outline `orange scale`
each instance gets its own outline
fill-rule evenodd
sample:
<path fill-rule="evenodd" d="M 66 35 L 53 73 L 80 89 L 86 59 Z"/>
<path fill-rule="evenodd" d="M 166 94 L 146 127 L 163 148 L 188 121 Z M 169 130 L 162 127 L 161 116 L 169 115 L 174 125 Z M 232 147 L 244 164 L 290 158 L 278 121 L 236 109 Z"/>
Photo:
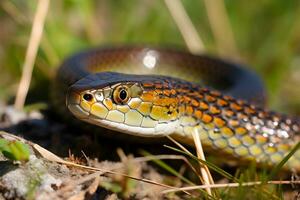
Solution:
<path fill-rule="evenodd" d="M 209 109 L 212 114 L 220 114 L 221 112 L 221 110 L 215 106 L 210 106 L 210 108 Z"/>
<path fill-rule="evenodd" d="M 198 94 L 195 95 L 195 97 L 199 99 L 203 99 L 205 97 L 203 95 L 198 93 Z"/>
<path fill-rule="evenodd" d="M 171 95 L 171 91 L 167 89 L 163 91 L 163 94 L 169 97 Z"/>
<path fill-rule="evenodd" d="M 189 93 L 189 90 L 185 88 L 182 88 L 182 92 L 186 94 L 187 93 Z"/>
<path fill-rule="evenodd" d="M 205 110 L 207 110 L 209 108 L 208 104 L 207 104 L 202 101 L 200 103 L 200 107 L 199 105 L 200 109 Z"/>
<path fill-rule="evenodd" d="M 222 107 L 224 107 L 228 105 L 229 103 L 226 101 L 222 99 L 217 99 L 217 104 Z"/>
<path fill-rule="evenodd" d="M 223 127 L 226 123 L 226 121 L 218 117 L 214 117 L 214 121 L 213 119 L 215 125 L 220 128 L 221 127 Z"/>
<path fill-rule="evenodd" d="M 157 89 L 155 89 L 155 92 L 158 94 L 163 94 L 163 90 Z"/>
<path fill-rule="evenodd" d="M 205 95 L 205 99 L 209 102 L 213 102 L 216 101 L 216 98 L 212 96 L 208 95 Z"/>
<path fill-rule="evenodd" d="M 193 107 L 191 106 L 187 106 L 186 109 L 186 113 L 190 115 L 192 115 L 194 110 L 193 111 Z"/>
<path fill-rule="evenodd" d="M 150 87 L 150 88 L 154 87 L 154 84 L 149 82 L 150 83 L 142 83 L 142 86 L 145 87 Z"/>
<path fill-rule="evenodd" d="M 243 127 L 239 127 L 235 129 L 236 134 L 243 135 L 247 133 L 247 129 Z"/>
<path fill-rule="evenodd" d="M 221 95 L 221 93 L 217 91 L 211 91 L 210 94 L 216 97 L 222 96 Z"/>
<path fill-rule="evenodd" d="M 228 117 L 232 117 L 234 114 L 234 112 L 230 110 L 226 110 L 228 109 L 222 111 L 224 115 Z"/>
<path fill-rule="evenodd" d="M 230 101 L 234 99 L 230 96 L 224 96 L 224 99 L 228 101 Z"/>
<path fill-rule="evenodd" d="M 154 102 L 155 105 L 165 106 L 170 104 L 171 103 L 169 99 L 167 98 L 160 98 L 155 101 Z"/>
<path fill-rule="evenodd" d="M 255 112 L 255 110 L 249 107 L 246 107 L 244 110 L 245 113 L 248 114 L 254 114 Z"/>
<path fill-rule="evenodd" d="M 152 93 L 154 92 L 145 92 L 147 93 L 143 93 L 141 96 L 141 99 L 145 102 L 151 102 L 155 101 L 156 97 L 157 96 Z"/>
<path fill-rule="evenodd" d="M 248 116 L 244 114 L 239 112 L 237 115 L 238 118 L 241 119 L 246 119 L 247 121 L 248 117 Z"/>
<path fill-rule="evenodd" d="M 201 112 L 203 111 L 197 110 L 194 112 L 194 116 L 198 119 L 201 119 L 203 113 Z"/>
<path fill-rule="evenodd" d="M 197 100 L 193 99 L 192 99 L 191 103 L 194 107 L 198 107 L 199 106 L 199 102 Z"/>
<path fill-rule="evenodd" d="M 171 90 L 171 94 L 174 95 L 176 94 L 176 90 L 172 89 Z"/>
<path fill-rule="evenodd" d="M 205 113 L 201 116 L 203 117 L 201 119 L 204 123 L 208 124 L 206 123 L 211 123 L 213 119 L 213 117 Z"/>
<path fill-rule="evenodd" d="M 188 103 L 191 101 L 191 98 L 186 96 L 184 96 L 184 100 L 187 104 Z"/>
<path fill-rule="evenodd" d="M 191 96 L 195 97 L 199 95 L 199 93 L 197 92 L 194 92 L 190 93 L 190 95 Z"/>
<path fill-rule="evenodd" d="M 230 108 L 234 109 L 232 110 L 237 110 L 238 111 L 242 110 L 242 107 L 236 103 L 231 103 L 230 106 Z"/>
<path fill-rule="evenodd" d="M 169 99 L 171 103 L 169 104 L 175 105 L 173 106 L 178 105 L 179 101 L 179 99 L 177 98 L 169 98 Z"/>

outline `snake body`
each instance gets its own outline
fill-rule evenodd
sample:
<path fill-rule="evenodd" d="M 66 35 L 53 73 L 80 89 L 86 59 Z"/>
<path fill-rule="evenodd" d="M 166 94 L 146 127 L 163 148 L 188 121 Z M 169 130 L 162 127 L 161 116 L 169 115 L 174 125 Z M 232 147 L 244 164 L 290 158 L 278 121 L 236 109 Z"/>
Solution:
<path fill-rule="evenodd" d="M 236 64 L 205 56 L 193 55 L 185 52 L 167 49 L 140 47 L 120 47 L 114 48 L 94 49 L 77 54 L 66 60 L 59 69 L 56 81 L 55 98 L 60 106 L 65 100 L 65 95 L 67 94 L 66 104 L 71 113 L 83 121 L 117 131 L 143 137 L 159 137 L 171 134 L 192 145 L 192 132 L 199 134 L 205 150 L 220 152 L 239 160 L 256 160 L 259 164 L 263 162 L 272 165 L 279 163 L 300 140 L 299 132 L 300 124 L 298 119 L 269 111 L 264 108 L 265 95 L 262 82 L 254 73 Z M 300 170 L 300 151 L 298 150 L 287 162 L 286 167 L 290 169 Z"/>

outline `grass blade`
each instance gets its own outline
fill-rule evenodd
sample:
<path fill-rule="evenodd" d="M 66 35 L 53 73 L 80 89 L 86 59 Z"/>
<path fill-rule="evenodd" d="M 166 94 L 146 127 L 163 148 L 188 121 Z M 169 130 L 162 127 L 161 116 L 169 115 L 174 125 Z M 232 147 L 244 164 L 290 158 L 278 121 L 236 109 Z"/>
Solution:
<path fill-rule="evenodd" d="M 275 168 L 273 168 L 268 178 L 268 180 L 272 180 L 276 174 L 280 171 L 286 162 L 295 154 L 298 149 L 300 149 L 300 142 L 298 142 L 293 148 L 281 161 L 281 162 L 276 165 Z"/>
<path fill-rule="evenodd" d="M 162 160 L 154 159 L 153 162 L 173 175 L 177 177 L 183 181 L 191 185 L 195 185 L 195 184 L 183 176 L 170 166 L 163 161 Z M 148 152 L 144 150 L 141 153 L 145 156 L 151 156 L 153 155 Z"/>
<path fill-rule="evenodd" d="M 240 182 L 239 180 L 227 172 L 213 164 L 209 162 L 199 159 L 195 156 L 191 154 L 189 154 L 185 152 L 170 146 L 166 145 L 163 145 L 166 147 L 177 152 L 179 152 L 189 156 L 193 159 L 205 165 L 211 169 L 215 171 L 221 175 L 229 179 L 230 180 L 232 180 L 236 182 Z"/>

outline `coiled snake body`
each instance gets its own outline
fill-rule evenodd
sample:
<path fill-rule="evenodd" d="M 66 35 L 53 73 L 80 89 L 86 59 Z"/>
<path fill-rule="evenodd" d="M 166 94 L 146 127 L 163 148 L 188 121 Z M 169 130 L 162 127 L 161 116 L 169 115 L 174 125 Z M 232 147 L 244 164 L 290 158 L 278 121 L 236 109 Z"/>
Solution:
<path fill-rule="evenodd" d="M 287 117 L 264 109 L 264 89 L 260 80 L 254 73 L 235 64 L 204 56 L 199 56 L 179 51 L 163 49 L 140 47 L 121 47 L 117 48 L 110 48 L 96 49 L 77 54 L 64 62 L 57 73 L 55 97 L 60 107 L 67 95 L 66 103 L 69 110 L 79 119 L 93 124 L 124 133 L 145 137 L 157 137 L 172 134 L 188 143 L 192 141 L 192 131 L 198 131 L 205 150 L 222 152 L 233 157 L 237 160 L 254 160 L 272 165 L 278 164 L 300 139 L 299 134 L 300 124 L 297 119 Z M 300 170 L 300 154 L 299 149 L 287 162 L 286 167 L 290 169 Z"/>

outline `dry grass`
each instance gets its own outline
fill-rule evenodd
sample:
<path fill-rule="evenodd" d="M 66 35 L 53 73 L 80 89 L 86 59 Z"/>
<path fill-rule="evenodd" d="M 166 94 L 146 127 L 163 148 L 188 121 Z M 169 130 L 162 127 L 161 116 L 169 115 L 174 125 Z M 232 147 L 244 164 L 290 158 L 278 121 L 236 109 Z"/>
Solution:
<path fill-rule="evenodd" d="M 214 38 L 216 42 L 217 50 L 221 56 L 232 58 L 237 58 L 239 55 L 235 41 L 233 33 L 225 6 L 224 0 L 204 0 L 204 2 L 206 9 L 208 18 L 210 23 L 210 27 L 214 36 Z"/>
<path fill-rule="evenodd" d="M 22 70 L 22 74 L 17 93 L 16 95 L 15 106 L 16 109 L 23 109 L 30 84 L 31 81 L 34 64 L 40 43 L 41 39 L 44 29 L 45 20 L 48 12 L 48 9 L 50 1 L 48 0 L 39 0 L 38 3 L 37 8 L 34 19 L 31 33 L 24 63 Z"/>
<path fill-rule="evenodd" d="M 185 10 L 180 0 L 165 0 L 165 3 L 170 12 L 171 15 L 178 28 L 179 29 L 184 40 L 190 52 L 197 54 L 203 53 L 205 52 L 205 48 L 202 40 L 197 32 L 197 31 L 191 20 Z"/>
<path fill-rule="evenodd" d="M 195 128 L 192 134 L 193 135 L 193 139 L 195 144 L 197 155 L 198 158 L 202 160 L 206 161 L 204 153 L 201 142 L 199 135 L 198 129 L 196 128 Z M 203 184 L 207 186 L 208 186 L 215 183 L 214 182 L 210 172 L 207 166 L 201 163 L 199 163 L 200 167 L 200 171 L 203 178 Z M 212 195 L 211 189 L 210 187 L 206 187 L 205 189 L 209 195 Z"/>
<path fill-rule="evenodd" d="M 220 184 L 202 185 L 195 186 L 183 187 L 178 190 L 179 189 L 172 189 L 164 190 L 163 192 L 164 194 L 173 192 L 186 191 L 201 189 L 212 188 L 227 188 L 242 187 L 246 187 L 260 185 L 272 184 L 273 185 L 285 185 L 300 184 L 300 181 L 283 181 L 277 180 L 279 181 L 270 181 L 264 182 L 260 181 L 252 182 L 234 183 Z"/>

